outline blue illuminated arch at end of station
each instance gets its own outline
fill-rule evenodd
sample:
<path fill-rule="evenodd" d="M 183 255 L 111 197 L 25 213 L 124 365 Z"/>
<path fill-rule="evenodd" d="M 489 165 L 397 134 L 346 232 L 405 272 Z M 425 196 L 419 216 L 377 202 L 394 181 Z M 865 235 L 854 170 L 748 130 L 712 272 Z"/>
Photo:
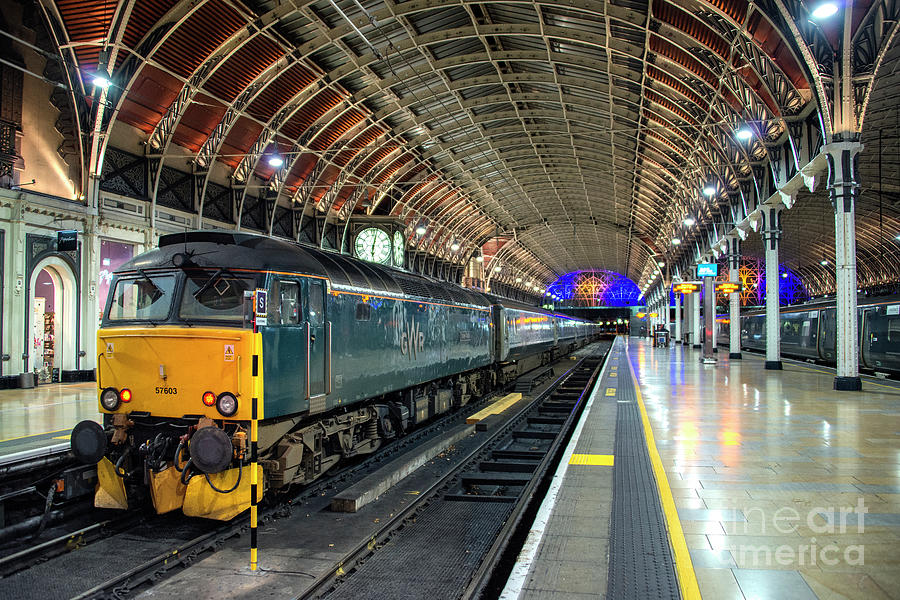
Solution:
<path fill-rule="evenodd" d="M 564 274 L 548 287 L 547 295 L 553 295 L 559 298 L 559 303 L 563 305 L 585 307 L 625 307 L 641 305 L 641 294 L 640 290 L 634 281 L 618 273 L 604 270 L 581 270 Z"/>

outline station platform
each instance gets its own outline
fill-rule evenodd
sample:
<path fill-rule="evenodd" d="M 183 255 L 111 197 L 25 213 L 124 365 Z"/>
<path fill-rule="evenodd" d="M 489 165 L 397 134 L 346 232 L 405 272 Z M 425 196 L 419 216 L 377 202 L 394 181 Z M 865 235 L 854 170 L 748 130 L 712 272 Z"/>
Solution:
<path fill-rule="evenodd" d="M 97 388 L 95 382 L 80 383 L 65 383 L 41 385 L 31 389 L 14 389 L 0 391 L 0 460 L 9 455 L 67 444 L 72 427 L 82 420 L 91 419 L 101 422 L 101 417 L 97 407 Z"/>
<path fill-rule="evenodd" d="M 833 370 L 785 360 L 783 372 L 764 370 L 764 357 L 745 353 L 743 360 L 730 360 L 720 352 L 717 364 L 703 365 L 698 351 L 678 346 L 654 348 L 649 340 L 619 338 L 606 365 L 502 597 L 529 598 L 667 597 L 673 592 L 669 578 L 674 572 L 681 598 L 835 600 L 847 598 L 897 598 L 900 587 L 900 430 L 900 384 L 864 377 L 863 392 L 837 392 L 832 389 Z M 662 521 L 670 566 L 662 555 L 641 556 L 643 545 Z M 624 410 L 641 410 L 643 429 L 622 422 Z M 641 455 L 653 466 L 653 485 L 634 486 L 645 475 Z M 624 496 L 629 505 L 624 528 L 615 506 Z M 625 444 L 626 438 L 641 440 L 641 453 Z M 623 543 L 628 528 L 639 530 Z"/>

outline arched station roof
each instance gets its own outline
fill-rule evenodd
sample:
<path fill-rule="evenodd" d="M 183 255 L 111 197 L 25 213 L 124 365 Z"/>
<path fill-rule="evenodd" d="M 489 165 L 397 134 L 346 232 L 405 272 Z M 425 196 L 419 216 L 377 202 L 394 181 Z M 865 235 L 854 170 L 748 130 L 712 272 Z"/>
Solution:
<path fill-rule="evenodd" d="M 45 20 L 66 61 L 83 132 L 81 158 L 85 181 L 102 170 L 104 150 L 118 128 L 135 132 L 162 164 L 189 163 L 203 186 L 211 171 L 224 169 L 235 183 L 248 185 L 255 179 L 275 191 L 279 207 L 345 217 L 363 213 L 392 215 L 404 221 L 410 245 L 460 265 L 490 243 L 509 272 L 546 285 L 573 270 L 608 269 L 643 283 L 658 260 L 685 266 L 727 220 L 728 205 L 781 158 L 778 149 L 796 142 L 791 130 L 808 126 L 826 143 L 835 140 L 834 70 L 853 68 L 854 131 L 864 142 L 857 227 L 860 256 L 873 261 L 859 270 L 867 280 L 899 279 L 896 236 L 900 231 L 897 101 L 900 49 L 896 38 L 897 2 L 855 1 L 846 36 L 840 20 L 814 22 L 810 2 L 791 0 L 542 0 L 536 1 L 396 0 L 39 0 Z M 834 248 L 833 218 L 822 185 L 815 192 L 801 191 L 785 225 L 786 253 L 827 289 L 835 283 L 814 267 Z M 91 86 L 91 73 L 107 67 L 115 84 L 103 93 Z M 274 170 L 264 158 L 276 149 L 287 161 Z M 712 183 L 717 192 L 706 200 L 699 190 Z M 735 135 L 745 125 L 754 133 L 748 141 Z M 853 48 L 848 65 L 840 60 L 849 41 Z M 698 224 L 686 229 L 681 220 L 692 213 Z M 747 251 L 762 251 L 748 240 Z"/>

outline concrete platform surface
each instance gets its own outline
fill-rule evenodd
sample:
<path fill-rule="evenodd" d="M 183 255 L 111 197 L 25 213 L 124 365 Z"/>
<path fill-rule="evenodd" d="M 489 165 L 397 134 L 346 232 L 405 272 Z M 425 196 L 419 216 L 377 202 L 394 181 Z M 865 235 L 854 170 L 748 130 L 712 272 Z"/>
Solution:
<path fill-rule="evenodd" d="M 78 422 L 87 419 L 102 421 L 97 406 L 97 387 L 95 382 L 82 383 L 48 384 L 29 389 L 0 390 L 0 456 L 59 444 L 68 441 L 71 430 Z"/>
<path fill-rule="evenodd" d="M 852 598 L 879 599 L 900 597 L 900 431 L 900 390 L 895 382 L 864 378 L 863 392 L 834 392 L 832 370 L 785 360 L 783 371 L 765 371 L 763 357 L 744 352 L 742 360 L 729 360 L 728 353 L 718 352 L 716 365 L 701 365 L 699 351 L 677 345 L 669 348 L 654 348 L 645 340 L 629 338 L 628 356 L 635 368 L 656 441 L 672 491 L 703 598 L 834 600 Z"/>

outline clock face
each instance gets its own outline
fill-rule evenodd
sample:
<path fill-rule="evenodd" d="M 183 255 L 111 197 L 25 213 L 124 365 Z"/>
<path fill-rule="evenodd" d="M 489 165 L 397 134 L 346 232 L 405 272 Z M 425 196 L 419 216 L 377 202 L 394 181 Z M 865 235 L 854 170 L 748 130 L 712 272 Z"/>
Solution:
<path fill-rule="evenodd" d="M 404 267 L 405 242 L 403 233 L 398 231 L 394 233 L 393 244 L 393 253 L 394 265 L 398 267 Z"/>
<path fill-rule="evenodd" d="M 380 263 L 386 263 L 391 255 L 391 241 L 388 233 L 378 228 L 370 227 L 359 232 L 356 238 L 355 245 L 356 253 L 357 257 L 368 261 Z"/>

